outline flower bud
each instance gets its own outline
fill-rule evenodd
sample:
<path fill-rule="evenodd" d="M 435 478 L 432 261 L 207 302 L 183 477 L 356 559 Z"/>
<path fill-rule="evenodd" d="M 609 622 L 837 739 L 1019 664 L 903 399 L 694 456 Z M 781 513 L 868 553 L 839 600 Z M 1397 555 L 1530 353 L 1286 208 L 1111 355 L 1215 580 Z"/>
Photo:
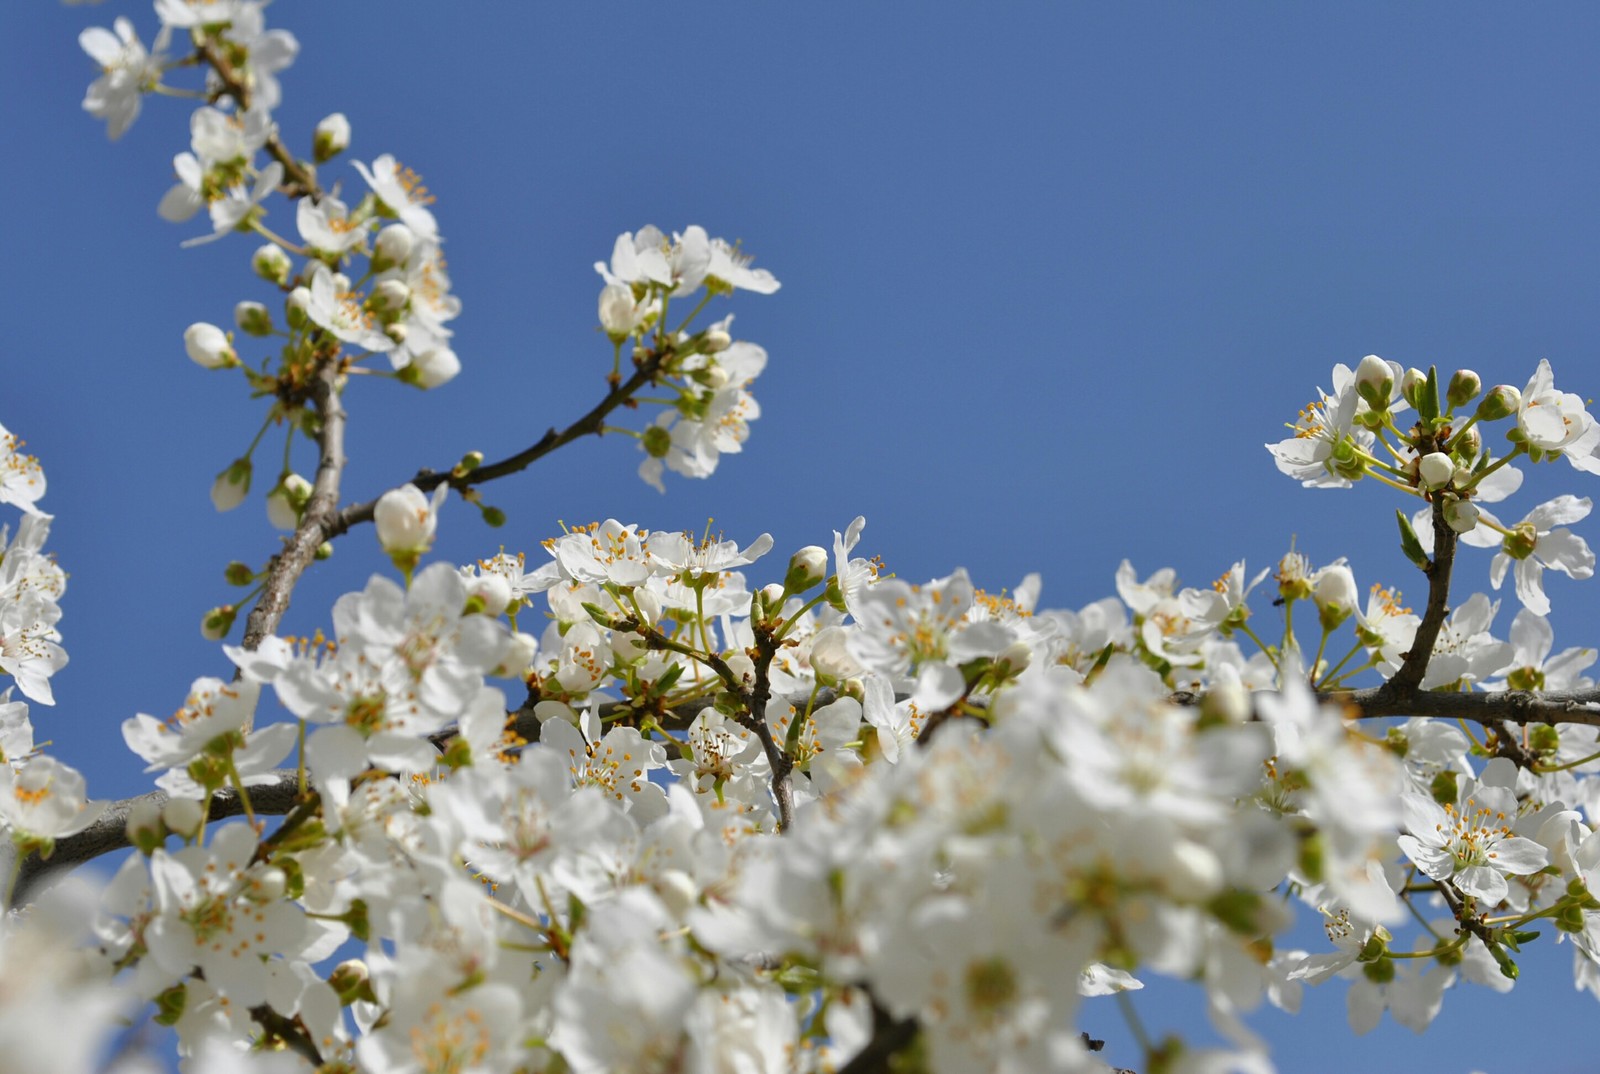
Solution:
<path fill-rule="evenodd" d="M 785 577 L 784 586 L 788 593 L 800 593 L 811 588 L 827 577 L 829 555 L 827 551 L 819 546 L 811 545 L 801 549 L 792 556 Z"/>
<path fill-rule="evenodd" d="M 401 321 L 393 321 L 383 326 L 383 332 L 398 346 L 405 344 L 409 336 L 409 327 Z"/>
<path fill-rule="evenodd" d="M 1330 630 L 1342 623 L 1357 607 L 1359 595 L 1351 569 L 1344 562 L 1335 562 L 1318 570 L 1313 579 L 1312 598 L 1318 608 L 1324 628 Z"/>
<path fill-rule="evenodd" d="M 351 135 L 351 127 L 346 115 L 336 112 L 325 117 L 314 127 L 313 158 L 316 163 L 324 163 L 348 147 Z"/>
<path fill-rule="evenodd" d="M 253 336 L 264 336 L 272 333 L 273 327 L 270 313 L 262 303 L 250 301 L 241 301 L 235 306 L 234 317 L 237 328 Z"/>
<path fill-rule="evenodd" d="M 380 230 L 375 238 L 371 265 L 373 272 L 381 272 L 393 267 L 406 263 L 415 247 L 416 239 L 415 233 L 404 223 L 393 223 Z"/>
<path fill-rule="evenodd" d="M 774 618 L 780 613 L 786 594 L 784 586 L 777 583 L 772 583 L 765 586 L 759 591 L 757 599 L 765 611 L 760 617 L 763 620 Z"/>
<path fill-rule="evenodd" d="M 241 504 L 249 491 L 253 466 L 249 457 L 236 460 L 216 478 L 210 493 L 211 499 L 217 511 L 224 512 L 232 510 Z"/>
<path fill-rule="evenodd" d="M 374 520 L 380 544 L 402 571 L 409 573 L 432 544 L 436 530 L 438 509 L 448 491 L 447 484 L 437 488 L 431 501 L 415 486 L 410 483 L 382 494 L 375 507 Z"/>
<path fill-rule="evenodd" d="M 1201 701 L 1201 721 L 1234 726 L 1246 724 L 1252 713 L 1252 703 L 1247 689 L 1239 681 L 1220 681 L 1214 683 L 1206 692 Z"/>
<path fill-rule="evenodd" d="M 207 369 L 218 369 L 238 364 L 238 358 L 227 335 L 217 326 L 202 322 L 190 325 L 184 332 L 184 341 L 188 356 L 196 363 Z"/>
<path fill-rule="evenodd" d="M 233 605 L 223 605 L 210 610 L 203 615 L 201 634 L 207 641 L 219 641 L 229 633 L 237 615 L 237 607 Z"/>
<path fill-rule="evenodd" d="M 311 295 L 309 288 L 302 286 L 297 286 L 290 291 L 286 297 L 285 302 L 286 318 L 290 328 L 297 330 L 304 328 L 309 322 L 308 310 L 310 305 Z"/>
<path fill-rule="evenodd" d="M 225 580 L 228 584 L 236 586 L 243 586 L 251 584 L 255 579 L 256 575 L 253 569 L 247 564 L 240 561 L 233 561 L 226 566 L 224 574 Z"/>
<path fill-rule="evenodd" d="M 492 571 L 486 573 L 465 578 L 468 594 L 468 610 L 495 617 L 504 613 L 511 602 L 513 593 L 510 583 L 504 575 Z"/>
<path fill-rule="evenodd" d="M 1458 499 L 1448 502 L 1444 509 L 1445 520 L 1450 529 L 1458 534 L 1464 534 L 1470 532 L 1477 527 L 1479 520 L 1479 509 L 1471 501 Z"/>
<path fill-rule="evenodd" d="M 461 364 L 454 351 L 447 347 L 439 346 L 414 356 L 412 362 L 402 373 L 402 379 L 425 390 L 437 387 L 453 379 L 461 371 Z"/>
<path fill-rule="evenodd" d="M 1432 452 L 1422 457 L 1418 463 L 1418 475 L 1422 487 L 1430 491 L 1442 488 L 1449 484 L 1454 476 L 1456 467 L 1454 462 L 1447 454 L 1440 452 Z"/>
<path fill-rule="evenodd" d="M 1393 394 L 1394 384 L 1393 369 L 1389 363 L 1375 355 L 1367 355 L 1359 364 L 1355 373 L 1357 392 L 1376 411 L 1387 411 Z"/>
<path fill-rule="evenodd" d="M 381 281 L 373 287 L 369 302 L 372 308 L 379 311 L 392 312 L 404 309 L 411 296 L 411 291 L 405 282 L 397 278 L 390 278 Z"/>
<path fill-rule="evenodd" d="M 500 665 L 491 671 L 492 676 L 511 678 L 520 678 L 538 654 L 538 640 L 532 634 L 518 631 L 512 633 L 509 647 Z"/>
<path fill-rule="evenodd" d="M 280 247 L 273 243 L 267 243 L 257 249 L 252 256 L 252 270 L 259 276 L 269 282 L 281 287 L 287 283 L 293 265 L 288 254 Z"/>
<path fill-rule="evenodd" d="M 637 307 L 632 291 L 627 285 L 618 283 L 605 286 L 601 291 L 598 302 L 598 315 L 602 327 L 613 342 L 619 343 L 633 333 L 638 324 Z"/>
<path fill-rule="evenodd" d="M 1475 415 L 1482 421 L 1491 421 L 1503 418 L 1518 412 L 1522 402 L 1520 390 L 1510 385 L 1497 385 L 1488 392 L 1479 404 Z"/>
<path fill-rule="evenodd" d="M 732 337 L 724 328 L 714 327 L 705 331 L 701 347 L 702 352 L 708 354 L 720 353 L 732 345 Z"/>
<path fill-rule="evenodd" d="M 1454 373 L 1447 387 L 1447 404 L 1452 409 L 1464 406 L 1479 394 L 1482 388 L 1481 378 L 1474 371 L 1463 369 Z"/>
<path fill-rule="evenodd" d="M 1401 395 L 1411 406 L 1420 408 L 1418 402 L 1419 393 L 1425 387 L 1427 380 L 1427 373 L 1413 367 L 1405 370 L 1401 380 Z"/>
<path fill-rule="evenodd" d="M 365 963 L 357 958 L 341 962 L 328 977 L 329 985 L 339 997 L 341 1004 L 347 1006 L 359 1000 L 377 1002 L 369 980 L 369 972 Z"/>
<path fill-rule="evenodd" d="M 1482 450 L 1482 438 L 1478 426 L 1474 425 L 1465 430 L 1458 438 L 1453 454 L 1458 458 L 1469 464 L 1477 458 Z"/>
<path fill-rule="evenodd" d="M 1011 676 L 1019 674 L 1030 665 L 1033 651 L 1027 643 L 1019 640 L 1013 642 L 1004 648 L 995 659 L 995 667 L 1005 671 Z"/>
<path fill-rule="evenodd" d="M 167 829 L 185 839 L 192 839 L 198 831 L 204 817 L 204 813 L 200 802 L 189 798 L 171 798 L 161 808 L 161 819 Z"/>
<path fill-rule="evenodd" d="M 274 527 L 284 531 L 294 531 L 299 524 L 300 517 L 312 493 L 312 484 L 301 475 L 290 473 L 283 477 L 266 498 L 266 503 L 269 520 Z"/>
<path fill-rule="evenodd" d="M 148 855 L 163 844 L 166 833 L 161 820 L 161 810 L 159 805 L 147 798 L 136 798 L 130 807 L 125 829 L 129 842 L 143 854 Z"/>

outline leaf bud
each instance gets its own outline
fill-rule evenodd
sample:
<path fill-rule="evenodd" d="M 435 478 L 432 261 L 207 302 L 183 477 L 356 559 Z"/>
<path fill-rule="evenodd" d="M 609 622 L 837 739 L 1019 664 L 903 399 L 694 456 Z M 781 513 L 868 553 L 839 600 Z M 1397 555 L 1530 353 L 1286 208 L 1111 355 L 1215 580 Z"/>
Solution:
<path fill-rule="evenodd" d="M 252 256 L 252 270 L 259 276 L 269 282 L 281 287 L 287 284 L 292 268 L 291 259 L 285 251 L 274 243 L 267 243 L 257 249 Z"/>
<path fill-rule="evenodd" d="M 506 524 L 507 517 L 504 511 L 500 508 L 484 504 L 481 508 L 481 515 L 484 523 L 492 528 L 498 528 Z"/>
<path fill-rule="evenodd" d="M 1491 389 L 1480 402 L 1475 414 L 1480 420 L 1487 421 L 1497 420 L 1517 413 L 1521 406 L 1521 392 L 1513 386 L 1501 384 Z"/>
<path fill-rule="evenodd" d="M 190 325 L 184 332 L 184 342 L 188 356 L 196 363 L 207 369 L 220 369 L 238 364 L 238 357 L 227 334 L 220 328 L 208 323 L 201 322 Z"/>
<path fill-rule="evenodd" d="M 325 541 L 316 548 L 314 555 L 314 559 L 321 561 L 325 561 L 332 558 L 334 548 L 331 542 Z"/>
<path fill-rule="evenodd" d="M 317 123 L 314 129 L 313 148 L 313 158 L 316 163 L 325 163 L 348 147 L 351 135 L 351 126 L 347 118 L 343 113 L 335 112 L 325 117 Z"/>
<path fill-rule="evenodd" d="M 1482 380 L 1476 372 L 1462 368 L 1454 373 L 1448 385 L 1446 398 L 1449 407 L 1453 409 L 1464 406 L 1479 394 L 1482 389 Z"/>

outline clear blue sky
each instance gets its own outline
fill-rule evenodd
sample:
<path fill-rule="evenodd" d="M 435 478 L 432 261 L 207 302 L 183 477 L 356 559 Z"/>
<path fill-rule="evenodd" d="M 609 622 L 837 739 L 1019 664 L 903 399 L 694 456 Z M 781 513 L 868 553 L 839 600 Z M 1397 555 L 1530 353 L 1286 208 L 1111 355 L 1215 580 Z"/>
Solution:
<path fill-rule="evenodd" d="M 1600 207 L 1597 203 L 1600 7 L 1576 4 L 978 4 L 280 3 L 266 13 L 303 43 L 276 119 L 293 147 L 332 109 L 350 116 L 357 160 L 393 151 L 432 188 L 463 315 L 455 324 L 463 375 L 433 394 L 366 382 L 352 385 L 349 496 L 363 498 L 475 447 L 494 458 L 524 446 L 598 399 L 610 351 L 595 331 L 596 261 L 621 230 L 698 224 L 743 244 L 784 282 L 777 296 L 738 298 L 736 332 L 770 351 L 753 438 L 709 483 L 670 478 L 665 498 L 635 478 L 635 446 L 622 438 L 583 442 L 487 494 L 512 521 L 492 532 L 458 501 L 446 508 L 438 552 L 457 561 L 535 545 L 558 525 L 613 516 L 655 528 L 716 527 L 742 542 L 770 530 L 782 554 L 866 514 L 865 549 L 911 580 L 966 566 L 991 590 L 1042 570 L 1045 605 L 1077 607 L 1109 593 L 1121 558 L 1204 585 L 1239 558 L 1266 566 L 1292 539 L 1318 563 L 1348 554 L 1359 580 L 1423 590 L 1393 545 L 1393 499 L 1378 489 L 1308 492 L 1276 473 L 1264 449 L 1338 363 L 1373 352 L 1408 365 L 1466 366 L 1520 386 L 1543 357 L 1564 387 L 1591 396 L 1600 386 Z M 230 670 L 197 630 L 202 610 L 229 597 L 221 569 L 230 558 L 261 562 L 276 545 L 258 502 L 219 517 L 206 498 L 212 476 L 248 443 L 262 409 L 185 358 L 180 334 L 191 321 L 228 322 L 234 301 L 269 297 L 247 272 L 248 238 L 180 251 L 199 225 L 167 225 L 154 211 L 188 138 L 188 103 L 156 99 L 119 144 L 78 107 L 93 69 L 75 43 L 80 29 L 128 13 L 148 42 L 157 26 L 146 2 L 71 8 L 37 0 L 0 11 L 0 153 L 8 175 L 0 231 L 0 422 L 27 438 L 49 474 L 54 549 L 71 576 L 62 626 L 73 662 L 56 680 L 57 708 L 33 710 L 38 732 L 106 798 L 145 788 L 117 728 L 133 712 L 170 713 L 194 676 Z M 1571 991 L 1565 949 L 1529 961 L 1530 976 L 1508 1000 L 1461 986 L 1424 1039 L 1388 1024 L 1359 1042 L 1348 1035 L 1337 985 L 1309 993 L 1305 1016 L 1260 1018 L 1285 1072 L 1592 1070 L 1598 1007 Z M 350 535 L 302 587 L 286 626 L 307 633 L 381 562 L 370 528 Z M 1595 583 L 1552 582 L 1558 645 L 1600 642 Z M 1152 1027 L 1190 1024 L 1195 1012 L 1163 994 L 1142 1005 Z M 1593 495 L 1564 467 L 1515 503 L 1525 508 L 1560 490 Z M 1487 556 L 1467 550 L 1463 584 L 1487 587 Z M 1111 1008 L 1093 1031 L 1126 1042 Z"/>

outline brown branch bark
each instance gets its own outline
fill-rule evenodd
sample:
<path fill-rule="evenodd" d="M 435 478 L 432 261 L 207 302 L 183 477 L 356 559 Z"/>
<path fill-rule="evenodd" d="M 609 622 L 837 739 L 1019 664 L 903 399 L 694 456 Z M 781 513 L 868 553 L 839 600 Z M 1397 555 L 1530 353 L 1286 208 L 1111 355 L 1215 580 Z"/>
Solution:
<path fill-rule="evenodd" d="M 326 360 L 316 372 L 312 385 L 312 397 L 320 422 L 318 434 L 319 461 L 312 492 L 299 524 L 282 551 L 274 557 L 261 595 L 248 617 L 242 643 L 244 649 L 253 650 L 268 636 L 274 633 L 288 607 L 293 588 L 303 572 L 311 563 L 338 508 L 341 475 L 346 462 L 343 445 L 346 416 L 340 401 L 337 386 L 339 373 L 337 360 Z"/>
<path fill-rule="evenodd" d="M 600 434 L 606 418 L 614 411 L 628 402 L 636 392 L 655 381 L 660 374 L 668 353 L 651 350 L 628 379 L 612 391 L 588 412 L 561 431 L 551 428 L 534 444 L 507 458 L 480 466 L 466 474 L 457 475 L 449 471 L 420 470 L 409 481 L 421 491 L 428 492 L 444 483 L 459 491 L 519 472 L 559 448 L 586 435 Z M 375 499 L 349 506 L 329 520 L 323 531 L 323 540 L 337 537 L 356 525 L 372 521 L 377 501 Z"/>

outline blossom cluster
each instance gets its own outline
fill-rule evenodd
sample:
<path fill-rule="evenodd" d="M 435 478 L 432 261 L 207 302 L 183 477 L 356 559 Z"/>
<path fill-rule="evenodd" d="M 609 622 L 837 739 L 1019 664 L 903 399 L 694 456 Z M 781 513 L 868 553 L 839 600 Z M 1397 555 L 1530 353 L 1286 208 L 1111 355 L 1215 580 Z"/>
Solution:
<path fill-rule="evenodd" d="M 743 543 L 605 519 L 464 566 L 428 561 L 446 496 L 475 497 L 482 456 L 380 496 L 366 516 L 394 569 L 337 600 L 323 632 L 222 646 L 218 677 L 196 677 L 171 716 L 132 715 L 122 735 L 163 794 L 126 803 L 126 857 L 98 896 L 56 887 L 0 924 L 0 1052 L 50 1074 L 87 1072 L 120 1021 L 138 1016 L 172 1028 L 190 1072 L 833 1072 L 897 1026 L 932 1071 L 1106 1071 L 1085 1032 L 1117 1014 L 1099 999 L 1164 975 L 1202 988 L 1222 1046 L 1147 1045 L 1148 1070 L 1273 1069 L 1244 1015 L 1263 1002 L 1295 1011 L 1307 986 L 1346 979 L 1357 1033 L 1391 1017 L 1423 1030 L 1458 983 L 1509 991 L 1538 920 L 1573 946 L 1574 982 L 1600 996 L 1600 720 L 1464 724 L 1362 705 L 1406 688 L 1405 702 L 1566 698 L 1568 715 L 1595 712 L 1594 649 L 1555 649 L 1543 571 L 1591 577 L 1595 555 L 1571 529 L 1591 502 L 1563 494 L 1508 525 L 1485 509 L 1520 489 L 1519 461 L 1600 472 L 1600 425 L 1541 361 L 1524 390 L 1365 358 L 1301 413 L 1292 437 L 1270 447 L 1280 469 L 1309 486 L 1344 487 L 1370 477 L 1424 508 L 1399 514 L 1402 547 L 1435 591 L 1421 616 L 1381 581 L 1364 601 L 1348 560 L 1317 565 L 1296 551 L 1254 575 L 1240 561 L 1205 588 L 1122 563 L 1109 596 L 1076 610 L 1042 608 L 1040 576 L 988 593 L 963 570 L 915 585 L 860 554 L 863 518 L 772 568 L 770 535 Z M 172 71 L 203 67 L 207 91 L 160 215 L 179 222 L 208 211 L 212 240 L 243 230 L 268 239 L 250 260 L 279 303 L 240 302 L 233 323 L 250 340 L 282 339 L 277 356 L 240 355 L 237 334 L 202 321 L 184 333 L 191 359 L 242 374 L 276 421 L 316 439 L 329 411 L 312 384 L 331 370 L 339 392 L 380 353 L 400 381 L 433 388 L 458 373 L 449 324 L 456 315 L 430 195 L 391 155 L 356 164 L 367 191 L 353 207 L 322 188 L 317 172 L 349 146 L 350 123 L 336 113 L 317 126 L 308 162 L 287 152 L 272 116 L 298 42 L 264 24 L 261 0 L 156 0 L 162 30 L 147 50 L 126 19 L 80 39 L 102 70 L 83 103 L 119 137 Z M 620 235 L 600 274 L 599 324 L 613 348 L 604 413 L 647 384 L 668 394 L 664 412 L 638 433 L 642 478 L 705 477 L 747 440 L 765 350 L 695 319 L 715 296 L 780 287 L 738 248 L 695 225 L 671 234 L 649 227 Z M 28 700 L 50 704 L 64 573 L 44 551 L 43 470 L 0 427 L 0 502 L 24 511 L 15 540 L 0 530 L 0 668 Z M 79 773 L 35 751 L 27 707 L 0 694 L 0 824 L 15 849 L 13 877 L 101 819 Z M 1511 573 L 1521 609 L 1497 638 L 1498 600 L 1478 592 L 1446 609 L 1442 568 L 1458 543 L 1492 548 L 1491 588 Z M 285 468 L 266 501 L 275 524 L 307 533 L 311 485 Z M 219 508 L 238 504 L 250 485 L 252 444 L 212 489 Z M 1283 942 L 1299 910 L 1322 920 L 1328 942 L 1306 951 Z M 273 194 L 294 200 L 298 242 L 265 227 Z M 1508 449 L 1496 456 L 1482 431 L 1509 420 Z M 69 1017 L 83 1030 L 67 1043 L 39 1030 Z M 230 632 L 233 606 L 207 616 L 208 637 Z"/>

